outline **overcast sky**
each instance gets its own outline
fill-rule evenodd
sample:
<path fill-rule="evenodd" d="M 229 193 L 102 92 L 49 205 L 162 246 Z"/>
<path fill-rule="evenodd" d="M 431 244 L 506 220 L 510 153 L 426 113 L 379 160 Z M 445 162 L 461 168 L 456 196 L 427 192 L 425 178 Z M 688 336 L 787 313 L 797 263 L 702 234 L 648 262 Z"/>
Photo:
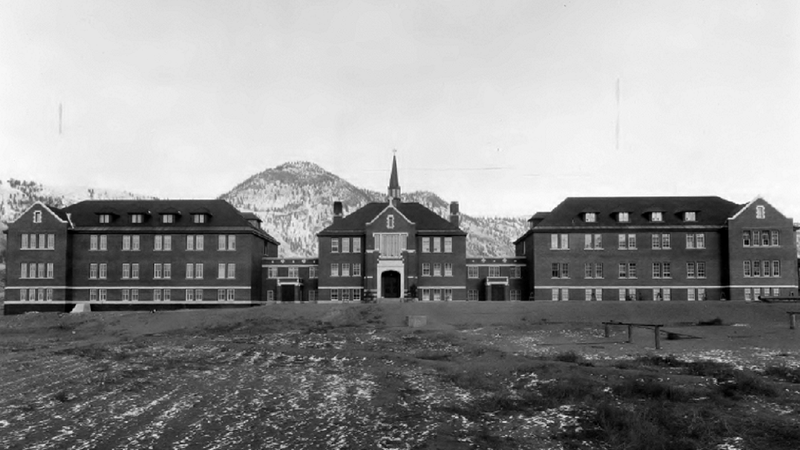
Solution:
<path fill-rule="evenodd" d="M 129 1 L 0 1 L 0 175 L 56 184 L 94 186 L 176 198 L 216 197 L 253 174 L 293 159 L 311 161 L 359 186 L 384 191 L 388 182 L 392 150 L 396 148 L 403 191 L 432 190 L 448 200 L 460 200 L 462 211 L 472 214 L 526 215 L 552 208 L 566 196 L 716 195 L 741 203 L 760 195 L 799 222 L 798 170 L 800 166 L 800 1 L 463 1 Z M 63 110 L 59 131 L 59 104 Z"/>

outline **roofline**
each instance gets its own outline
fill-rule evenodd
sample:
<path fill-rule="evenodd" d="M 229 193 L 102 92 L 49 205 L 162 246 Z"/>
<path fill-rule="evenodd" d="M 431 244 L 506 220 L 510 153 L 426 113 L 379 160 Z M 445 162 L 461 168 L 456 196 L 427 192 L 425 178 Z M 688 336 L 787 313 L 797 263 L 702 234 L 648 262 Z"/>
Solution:
<path fill-rule="evenodd" d="M 760 199 L 765 200 L 759 195 L 758 195 L 749 202 L 741 207 L 734 215 L 728 218 L 728 220 L 734 220 L 737 218 L 748 208 L 756 201 Z"/>
<path fill-rule="evenodd" d="M 39 205 L 43 207 L 61 223 L 68 224 L 68 222 L 60 217 L 52 210 L 50 206 L 47 205 L 40 201 L 37 201 L 32 204 L 15 219 L 12 223 L 16 223 L 19 219 L 30 211 L 34 206 Z"/>
<path fill-rule="evenodd" d="M 378 218 L 381 215 L 385 212 L 390 208 L 394 209 L 398 214 L 406 220 L 409 224 L 416 225 L 416 223 L 410 220 L 401 212 L 390 202 L 389 202 L 386 207 L 382 210 L 370 221 L 366 223 L 366 227 L 374 223 Z"/>

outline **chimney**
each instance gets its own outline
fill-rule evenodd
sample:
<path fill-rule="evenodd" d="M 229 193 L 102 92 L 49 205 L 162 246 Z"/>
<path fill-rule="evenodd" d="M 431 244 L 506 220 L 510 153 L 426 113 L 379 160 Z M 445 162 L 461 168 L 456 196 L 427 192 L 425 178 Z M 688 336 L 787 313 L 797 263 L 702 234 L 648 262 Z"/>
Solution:
<path fill-rule="evenodd" d="M 336 222 L 342 218 L 343 217 L 342 208 L 343 210 L 342 202 L 340 201 L 335 201 L 333 205 L 333 221 Z"/>
<path fill-rule="evenodd" d="M 457 202 L 451 202 L 450 205 L 450 222 L 457 227 L 459 227 L 460 218 L 459 207 L 459 203 Z"/>

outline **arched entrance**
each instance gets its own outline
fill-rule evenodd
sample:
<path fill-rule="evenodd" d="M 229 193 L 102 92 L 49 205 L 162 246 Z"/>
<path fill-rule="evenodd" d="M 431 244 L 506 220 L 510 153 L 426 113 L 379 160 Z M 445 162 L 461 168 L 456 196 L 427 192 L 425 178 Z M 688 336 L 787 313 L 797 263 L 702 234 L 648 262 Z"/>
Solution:
<path fill-rule="evenodd" d="M 386 271 L 381 274 L 382 296 L 384 298 L 401 298 L 401 276 L 399 272 L 395 271 Z"/>

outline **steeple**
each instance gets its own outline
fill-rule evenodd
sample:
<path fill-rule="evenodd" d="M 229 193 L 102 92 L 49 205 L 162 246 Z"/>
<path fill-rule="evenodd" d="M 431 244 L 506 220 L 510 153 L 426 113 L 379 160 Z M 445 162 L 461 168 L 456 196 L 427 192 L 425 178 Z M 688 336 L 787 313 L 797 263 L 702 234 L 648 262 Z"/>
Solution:
<path fill-rule="evenodd" d="M 396 155 L 393 156 L 392 169 L 388 189 L 388 193 L 389 201 L 391 202 L 395 199 L 400 200 L 401 194 L 401 190 L 398 179 L 396 159 Z"/>

